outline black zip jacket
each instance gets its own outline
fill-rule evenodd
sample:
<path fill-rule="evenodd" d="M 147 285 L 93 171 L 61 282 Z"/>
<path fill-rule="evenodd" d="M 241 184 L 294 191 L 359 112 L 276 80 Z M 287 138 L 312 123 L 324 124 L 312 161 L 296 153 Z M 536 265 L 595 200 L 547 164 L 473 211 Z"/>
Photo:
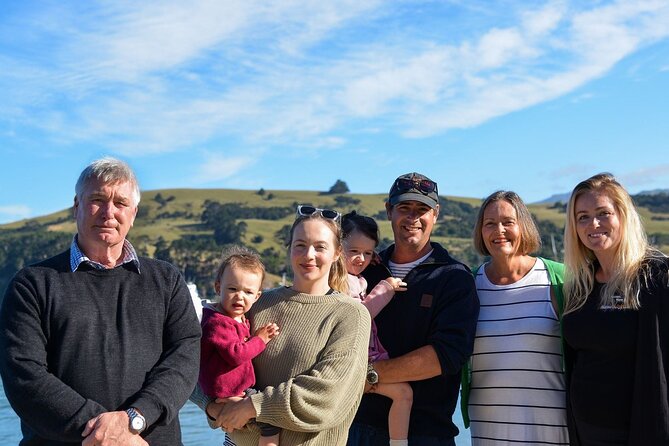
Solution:
<path fill-rule="evenodd" d="M 381 343 L 392 359 L 427 345 L 433 346 L 439 359 L 442 374 L 426 380 L 411 382 L 414 394 L 410 425 L 410 435 L 422 435 L 451 438 L 457 436 L 458 430 L 451 420 L 458 397 L 461 368 L 472 352 L 479 309 L 479 303 L 472 274 L 467 266 L 451 257 L 439 243 L 431 243 L 433 251 L 427 259 L 410 271 L 403 280 L 408 284 L 406 292 L 398 292 L 387 306 L 375 318 Z M 354 422 L 387 429 L 388 425 L 387 418 L 391 400 L 380 395 L 365 394 Z M 363 273 L 371 290 L 378 282 L 392 276 L 387 266 L 395 245 L 393 245 L 381 253 L 382 264 L 368 267 Z"/>

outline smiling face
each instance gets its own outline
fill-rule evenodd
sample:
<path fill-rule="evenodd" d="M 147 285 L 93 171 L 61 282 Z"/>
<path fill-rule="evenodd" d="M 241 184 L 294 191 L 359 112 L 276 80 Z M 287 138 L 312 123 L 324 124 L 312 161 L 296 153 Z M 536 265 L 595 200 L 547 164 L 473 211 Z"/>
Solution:
<path fill-rule="evenodd" d="M 334 262 L 339 258 L 340 252 L 336 245 L 335 236 L 332 230 L 322 218 L 307 218 L 297 224 L 293 230 L 292 241 L 290 247 L 290 257 L 291 265 L 294 275 L 294 281 L 293 288 L 298 291 L 313 294 L 325 294 L 329 288 L 328 281 L 330 270 Z"/>
<path fill-rule="evenodd" d="M 508 257 L 523 253 L 518 252 L 521 241 L 520 227 L 518 221 L 515 209 L 512 204 L 504 200 L 497 200 L 487 205 L 484 211 L 481 230 L 484 243 L 486 248 L 492 257 Z"/>
<path fill-rule="evenodd" d="M 405 201 L 392 206 L 388 203 L 386 203 L 387 214 L 391 224 L 394 236 L 395 246 L 395 253 L 392 255 L 400 254 L 403 258 L 398 260 L 404 263 L 417 259 L 428 253 L 431 248 L 429 242 L 432 229 L 438 218 L 438 205 L 435 210 L 423 203 L 416 201 Z"/>
<path fill-rule="evenodd" d="M 250 310 L 253 304 L 257 301 L 261 294 L 262 280 L 262 272 L 249 270 L 233 265 L 228 265 L 224 271 L 220 281 L 215 283 L 216 292 L 220 297 L 219 309 L 228 316 L 240 322 L 243 320 L 243 315 Z"/>
<path fill-rule="evenodd" d="M 601 192 L 587 191 L 578 196 L 575 202 L 574 209 L 577 232 L 579 239 L 583 245 L 594 252 L 597 257 L 613 255 L 620 244 L 621 238 L 621 223 L 618 212 L 613 201 L 609 196 Z"/>
<path fill-rule="evenodd" d="M 137 206 L 134 199 L 134 189 L 132 184 L 128 181 L 107 184 L 98 179 L 93 178 L 88 180 L 80 195 L 74 198 L 74 213 L 77 225 L 78 243 L 85 254 L 95 260 L 96 252 L 107 250 L 111 248 L 121 249 L 123 242 L 133 224 L 137 211 Z"/>
<path fill-rule="evenodd" d="M 344 252 L 346 259 L 346 269 L 349 274 L 358 275 L 368 266 L 371 261 L 376 245 L 375 241 L 358 231 L 352 231 L 344 240 Z"/>

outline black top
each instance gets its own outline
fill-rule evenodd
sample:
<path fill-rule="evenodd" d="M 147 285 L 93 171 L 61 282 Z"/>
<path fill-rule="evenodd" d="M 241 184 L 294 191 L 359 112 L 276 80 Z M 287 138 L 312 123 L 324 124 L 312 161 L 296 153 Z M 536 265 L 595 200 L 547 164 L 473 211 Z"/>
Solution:
<path fill-rule="evenodd" d="M 81 434 L 86 422 L 103 412 L 139 408 L 149 425 L 142 435 L 151 445 L 181 445 L 178 412 L 192 391 L 198 376 L 200 327 L 185 283 L 178 270 L 168 263 L 140 257 L 141 274 L 131 262 L 113 269 L 97 270 L 85 266 L 72 273 L 69 250 L 57 256 L 19 271 L 7 289 L 0 313 L 0 369 L 7 398 L 20 418 L 23 435 L 22 445 L 54 445 L 81 444 Z"/>
<path fill-rule="evenodd" d="M 634 345 L 634 355 L 627 359 L 632 361 L 633 372 L 607 370 L 606 373 L 629 374 L 632 383 L 614 383 L 609 385 L 607 399 L 590 399 L 591 411 L 596 409 L 607 417 L 612 410 L 611 400 L 617 398 L 628 398 L 629 392 L 625 389 L 622 397 L 620 390 L 631 387 L 631 400 L 629 400 L 629 420 L 622 426 L 629 426 L 624 431 L 627 441 L 620 441 L 620 436 L 615 434 L 615 441 L 629 446 L 647 445 L 658 446 L 669 446 L 669 388 L 666 384 L 669 380 L 669 258 L 650 258 L 645 261 L 644 269 L 649 272 L 647 280 L 640 276 L 642 286 L 639 294 L 640 310 L 633 312 L 593 311 L 597 317 L 591 321 L 589 317 L 586 322 L 596 324 L 600 317 L 621 317 L 621 330 L 630 330 L 630 320 L 625 321 L 625 317 L 633 318 L 636 312 L 636 334 L 631 341 Z M 584 410 L 572 405 L 571 384 L 576 368 L 575 362 L 580 352 L 574 350 L 570 344 L 565 343 L 565 368 L 568 381 L 567 411 L 570 441 L 571 446 L 584 446 L 601 440 L 603 436 L 611 434 L 616 429 L 604 427 L 600 429 L 594 424 L 590 424 L 588 433 L 597 430 L 602 434 L 595 439 L 582 436 L 577 428 L 585 423 L 582 418 L 577 422 L 575 415 L 584 416 Z M 568 342 L 573 334 L 572 317 L 578 317 L 579 311 L 565 316 L 563 323 L 564 333 Z M 596 339 L 585 345 L 600 344 L 604 338 L 603 333 L 598 331 L 591 334 Z M 576 401 L 584 402 L 584 396 L 576 395 Z M 624 335 L 613 334 L 614 339 L 620 340 Z M 610 354 L 617 355 L 613 347 Z M 618 409 L 618 416 L 622 414 L 622 409 Z M 614 441 L 606 441 L 605 444 L 612 444 Z M 579 342 L 574 338 L 572 342 Z M 617 348 L 623 349 L 622 345 Z"/>
<path fill-rule="evenodd" d="M 441 245 L 432 242 L 433 252 L 425 261 L 411 270 L 403 280 L 408 284 L 407 291 L 397 293 L 387 306 L 375 318 L 380 340 L 392 359 L 427 345 L 433 345 L 441 366 L 442 374 L 433 378 L 411 382 L 414 397 L 411 414 L 409 434 L 451 438 L 458 434 L 458 430 L 451 420 L 457 402 L 461 368 L 472 352 L 479 307 L 479 303 L 472 274 L 466 266 L 451 257 Z M 387 430 L 391 399 L 378 395 L 365 393 L 354 422 Z M 381 280 L 392 276 L 386 266 L 394 249 L 393 245 L 380 254 L 383 264 L 368 267 L 363 273 L 370 290 Z"/>
<path fill-rule="evenodd" d="M 606 428 L 629 429 L 633 393 L 634 367 L 638 326 L 638 311 L 612 308 L 602 308 L 600 304 L 600 295 L 603 285 L 597 283 L 582 309 L 565 316 L 563 322 L 563 332 L 565 340 L 575 353 L 570 383 L 570 401 L 579 432 L 582 426 L 578 421 L 583 421 L 585 426 L 592 425 Z"/>

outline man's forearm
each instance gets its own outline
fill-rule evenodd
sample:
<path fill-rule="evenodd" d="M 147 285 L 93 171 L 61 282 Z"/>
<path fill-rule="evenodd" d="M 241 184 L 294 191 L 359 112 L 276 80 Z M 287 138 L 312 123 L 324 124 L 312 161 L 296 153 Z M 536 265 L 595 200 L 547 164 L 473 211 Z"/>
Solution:
<path fill-rule="evenodd" d="M 430 345 L 426 345 L 399 357 L 375 362 L 374 366 L 379 376 L 379 382 L 384 383 L 392 383 L 425 380 L 440 375 L 442 372 L 440 363 L 434 348 Z"/>

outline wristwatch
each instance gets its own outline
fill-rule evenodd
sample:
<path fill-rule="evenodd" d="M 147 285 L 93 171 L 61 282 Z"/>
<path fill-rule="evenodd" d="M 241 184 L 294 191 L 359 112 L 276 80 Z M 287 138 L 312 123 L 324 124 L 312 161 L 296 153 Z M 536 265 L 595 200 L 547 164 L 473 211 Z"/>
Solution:
<path fill-rule="evenodd" d="M 129 429 L 132 433 L 137 434 L 141 433 L 146 427 L 146 420 L 136 409 L 132 407 L 126 410 L 129 418 Z"/>
<path fill-rule="evenodd" d="M 376 385 L 379 381 L 379 376 L 377 371 L 376 371 L 372 362 L 369 362 L 368 365 L 366 377 L 367 382 L 371 385 Z"/>

